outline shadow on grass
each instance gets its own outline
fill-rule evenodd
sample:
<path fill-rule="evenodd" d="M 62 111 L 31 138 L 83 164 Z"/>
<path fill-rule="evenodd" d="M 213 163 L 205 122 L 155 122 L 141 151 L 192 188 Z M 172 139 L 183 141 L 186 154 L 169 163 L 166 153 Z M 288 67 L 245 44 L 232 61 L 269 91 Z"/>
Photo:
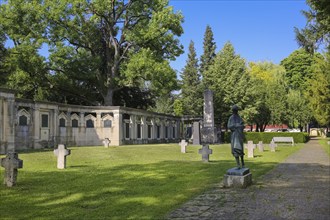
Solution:
<path fill-rule="evenodd" d="M 193 196 L 206 190 L 214 184 L 220 182 L 226 170 L 234 165 L 232 161 L 210 161 L 209 163 L 197 162 L 164 161 L 155 164 L 139 165 L 123 165 L 107 169 L 90 165 L 72 165 L 66 170 L 55 170 L 51 172 L 40 172 L 26 171 L 19 174 L 19 181 L 16 187 L 10 189 L 1 187 L 1 218 L 32 219 L 40 218 L 49 219 L 158 219 L 174 208 Z M 263 164 L 264 169 L 268 169 L 274 164 Z"/>
<path fill-rule="evenodd" d="M 1 218 L 26 219 L 159 219 L 164 217 L 167 213 L 193 197 L 221 182 L 226 170 L 235 166 L 235 162 L 232 156 L 223 156 L 226 149 L 215 147 L 209 163 L 201 162 L 201 156 L 196 153 L 200 147 L 196 147 L 188 154 L 175 153 L 176 159 L 165 159 L 161 161 L 144 161 L 136 163 L 130 158 L 122 158 L 128 149 L 122 148 L 110 149 L 111 155 L 108 150 L 100 148 L 79 160 L 72 158 L 66 170 L 57 170 L 54 162 L 56 160 L 51 152 L 47 152 L 47 158 L 35 167 L 29 167 L 28 164 L 37 163 L 39 159 L 35 159 L 39 154 L 26 161 L 27 166 L 19 171 L 17 187 L 9 188 L 0 185 L 0 208 Z M 256 159 L 246 159 L 246 166 L 250 168 L 254 179 L 273 168 L 278 163 L 274 162 L 261 162 Z M 138 158 L 143 157 L 152 158 L 154 148 L 147 148 L 147 153 L 130 156 Z M 96 153 L 100 156 L 98 160 L 91 160 Z M 166 151 L 168 149 L 156 149 L 155 151 Z M 190 159 L 196 154 L 198 160 Z M 116 157 L 117 150 L 122 157 Z M 123 160 L 121 165 L 116 162 Z M 0 175 L 4 172 L 1 168 Z M 179 159 L 184 157 L 188 160 Z M 53 158 L 50 162 L 48 158 Z"/>

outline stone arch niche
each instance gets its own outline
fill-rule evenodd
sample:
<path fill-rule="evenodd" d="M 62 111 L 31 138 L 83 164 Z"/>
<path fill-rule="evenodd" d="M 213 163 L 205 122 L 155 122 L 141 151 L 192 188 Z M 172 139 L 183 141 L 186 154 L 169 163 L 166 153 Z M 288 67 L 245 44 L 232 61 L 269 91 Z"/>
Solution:
<path fill-rule="evenodd" d="M 96 117 L 91 114 L 87 114 L 89 115 L 85 116 L 85 127 L 88 128 L 95 128 L 96 126 Z"/>
<path fill-rule="evenodd" d="M 113 116 L 109 114 L 106 114 L 102 116 L 101 120 L 102 122 L 101 127 L 106 128 L 112 128 L 113 120 L 114 120 Z"/>
<path fill-rule="evenodd" d="M 68 121 L 69 121 L 66 114 L 63 112 L 61 112 L 58 117 L 59 123 L 58 123 L 60 128 L 64 128 L 68 126 Z"/>
<path fill-rule="evenodd" d="M 97 118 L 92 114 L 87 113 L 85 117 L 84 116 L 85 125 L 84 123 L 85 129 L 85 137 L 84 137 L 86 145 L 91 146 L 95 145 L 93 146 L 101 145 L 101 136 L 98 132 L 97 122 Z"/>
<path fill-rule="evenodd" d="M 30 113 L 26 110 L 24 109 L 20 109 L 17 113 L 18 122 L 18 126 L 26 126 L 30 125 L 31 117 Z"/>
<path fill-rule="evenodd" d="M 107 139 L 110 140 L 110 146 L 113 141 L 114 137 L 113 134 L 115 128 L 116 130 L 116 126 L 114 126 L 114 118 L 112 113 L 102 113 L 101 116 L 101 122 L 100 127 L 98 130 L 99 137 L 102 141 L 102 142 Z"/>
<path fill-rule="evenodd" d="M 78 128 L 79 126 L 79 118 L 78 114 L 74 113 L 71 115 L 71 127 L 74 128 Z"/>
<path fill-rule="evenodd" d="M 15 129 L 16 135 L 16 141 L 15 139 L 16 145 L 18 145 L 25 146 L 29 148 L 32 148 L 32 130 L 31 115 L 26 109 L 22 108 L 23 109 L 18 110 L 17 115 L 17 125 Z"/>

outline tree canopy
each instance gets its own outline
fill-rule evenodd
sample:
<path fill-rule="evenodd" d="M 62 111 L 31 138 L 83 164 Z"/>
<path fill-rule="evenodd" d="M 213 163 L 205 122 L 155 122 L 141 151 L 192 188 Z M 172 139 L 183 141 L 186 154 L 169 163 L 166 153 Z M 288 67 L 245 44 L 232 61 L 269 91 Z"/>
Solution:
<path fill-rule="evenodd" d="M 212 28 L 208 25 L 207 25 L 204 36 L 203 45 L 203 53 L 200 59 L 200 73 L 203 78 L 205 72 L 208 70 L 209 66 L 213 64 L 215 56 L 216 56 L 216 43 L 214 42 L 214 38 Z"/>
<path fill-rule="evenodd" d="M 91 104 L 113 105 L 114 93 L 124 88 L 130 88 L 139 89 L 144 94 L 148 91 L 156 96 L 160 96 L 176 87 L 176 75 L 169 65 L 168 60 L 172 60 L 183 52 L 178 38 L 183 32 L 181 25 L 184 17 L 178 12 L 174 12 L 172 7 L 168 6 L 168 0 L 122 0 L 114 1 L 110 0 L 100 1 L 67 0 L 55 1 L 49 0 L 43 1 L 13 0 L 0 5 L 0 22 L 4 33 L 14 42 L 14 46 L 18 53 L 31 54 L 37 59 L 29 66 L 20 67 L 20 71 L 30 75 L 32 81 L 38 76 L 43 82 L 47 82 L 53 91 L 58 91 L 57 96 L 77 102 L 83 99 Z M 46 45 L 49 49 L 49 55 L 46 60 L 38 60 L 37 51 Z M 33 71 L 35 75 L 28 74 L 28 69 L 35 65 L 39 69 Z M 43 87 L 37 85 L 38 89 Z"/>
<path fill-rule="evenodd" d="M 327 49 L 330 50 L 330 5 L 328 0 L 308 0 L 306 1 L 310 8 L 308 11 L 302 11 L 307 20 L 307 24 L 306 27 L 301 29 L 295 28 L 296 38 L 298 44 L 306 49 L 306 51 L 312 54 L 319 48 L 320 44 L 324 44 Z"/>
<path fill-rule="evenodd" d="M 181 76 L 182 80 L 181 91 L 181 100 L 183 108 L 183 115 L 189 115 L 198 116 L 202 115 L 203 107 L 203 94 L 201 84 L 201 78 L 200 74 L 198 70 L 198 61 L 195 48 L 193 40 L 189 45 L 189 49 L 188 58 L 185 66 L 182 71 Z"/>

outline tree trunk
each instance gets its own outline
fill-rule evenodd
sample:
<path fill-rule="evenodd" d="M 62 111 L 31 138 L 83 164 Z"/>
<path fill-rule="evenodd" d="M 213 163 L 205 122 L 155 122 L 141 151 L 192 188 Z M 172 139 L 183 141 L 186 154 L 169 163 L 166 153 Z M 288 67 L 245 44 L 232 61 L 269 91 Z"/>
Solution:
<path fill-rule="evenodd" d="M 112 106 L 113 104 L 113 96 L 114 90 L 112 88 L 108 88 L 106 96 L 104 98 L 104 105 L 107 106 Z"/>
<path fill-rule="evenodd" d="M 259 123 L 256 123 L 256 132 L 259 132 Z"/>

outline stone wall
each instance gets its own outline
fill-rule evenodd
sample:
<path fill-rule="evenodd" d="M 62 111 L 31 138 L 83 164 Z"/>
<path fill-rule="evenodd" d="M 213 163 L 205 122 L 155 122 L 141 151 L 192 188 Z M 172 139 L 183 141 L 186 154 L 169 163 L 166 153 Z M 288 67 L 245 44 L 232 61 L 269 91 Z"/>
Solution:
<path fill-rule="evenodd" d="M 26 149 L 37 149 L 56 146 L 59 144 L 65 144 L 69 146 L 98 146 L 103 145 L 103 141 L 107 138 L 111 141 L 110 145 L 117 146 L 125 144 L 137 144 L 158 143 L 177 142 L 181 135 L 180 124 L 182 119 L 169 115 L 161 114 L 130 108 L 115 106 L 88 106 L 68 105 L 59 103 L 43 102 L 37 102 L 29 100 L 15 98 L 14 92 L 9 90 L 0 89 L 0 153 L 4 154 L 11 151 Z"/>

